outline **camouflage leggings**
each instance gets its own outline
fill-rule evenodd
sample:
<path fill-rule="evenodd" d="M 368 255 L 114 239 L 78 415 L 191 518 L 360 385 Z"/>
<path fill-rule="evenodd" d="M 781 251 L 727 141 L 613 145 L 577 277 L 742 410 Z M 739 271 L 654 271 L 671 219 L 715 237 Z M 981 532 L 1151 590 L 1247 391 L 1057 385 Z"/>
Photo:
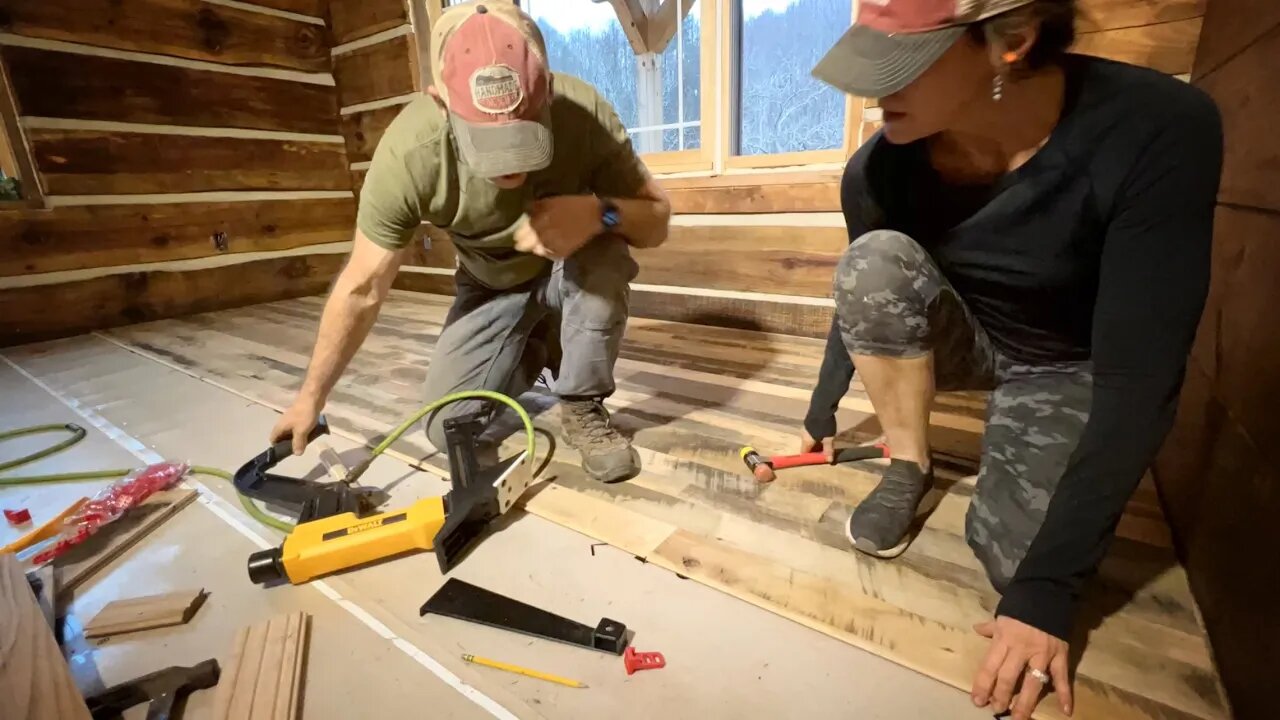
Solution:
<path fill-rule="evenodd" d="M 836 312 L 844 344 L 851 354 L 909 358 L 933 351 L 938 390 L 991 390 L 977 486 L 966 516 L 966 538 L 997 590 L 1004 590 L 1044 520 L 1049 501 L 1085 426 L 1092 398 L 1091 365 L 1085 361 L 1029 365 L 1013 362 L 992 345 L 986 333 L 925 250 L 909 237 L 894 231 L 873 231 L 855 240 L 841 258 L 835 278 Z"/>

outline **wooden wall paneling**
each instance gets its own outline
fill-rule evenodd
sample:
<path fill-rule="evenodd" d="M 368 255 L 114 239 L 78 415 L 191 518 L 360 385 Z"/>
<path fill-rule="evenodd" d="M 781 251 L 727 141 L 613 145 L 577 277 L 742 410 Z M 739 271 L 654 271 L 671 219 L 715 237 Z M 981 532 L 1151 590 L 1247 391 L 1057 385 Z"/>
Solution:
<path fill-rule="evenodd" d="M 808 171 L 785 171 L 762 173 L 736 173 L 711 176 L 681 177 L 669 177 L 659 179 L 659 184 L 666 189 L 671 190 L 765 185 L 801 185 L 839 182 L 843 173 L 842 169 Z"/>
<path fill-rule="evenodd" d="M 323 26 L 267 14 L 193 0 L 131 0 L 127 4 L 102 0 L 0 0 L 0 30 L 24 36 L 81 43 L 94 46 L 150 53 L 236 65 L 263 65 L 310 71 L 329 71 L 328 47 Z"/>
<path fill-rule="evenodd" d="M 49 210 L 0 211 L 0 277 L 78 269 L 199 258 L 218 254 L 285 250 L 310 245 L 347 241 L 352 238 L 356 206 L 351 198 L 326 199 L 211 203 L 176 203 L 149 205 L 109 205 L 65 207 Z"/>
<path fill-rule="evenodd" d="M 1268 309 L 1280 306 L 1280 286 L 1274 280 L 1280 264 L 1280 213 L 1221 207 L 1218 213 L 1214 242 L 1213 271 L 1215 275 L 1213 297 L 1204 317 L 1202 341 L 1209 345 L 1199 353 L 1215 359 L 1212 375 L 1216 395 L 1230 410 L 1234 418 L 1272 463 L 1280 464 L 1280 450 L 1271 439 L 1280 437 L 1280 419 L 1274 410 L 1280 402 L 1280 374 L 1277 370 L 1277 361 L 1280 357 L 1280 335 L 1274 331 L 1275 322 Z"/>
<path fill-rule="evenodd" d="M 1271 30 L 1214 72 L 1197 80 L 1196 85 L 1210 94 L 1216 101 L 1222 114 L 1226 144 L 1222 180 L 1219 198 L 1222 202 L 1280 211 L 1280 142 L 1276 142 L 1275 118 L 1280 117 L 1280 80 L 1276 77 L 1280 66 L 1280 22 Z M 1277 237 L 1273 229 L 1271 239 L 1275 243 Z"/>
<path fill-rule="evenodd" d="M 1079 36 L 1074 47 L 1074 51 L 1152 68 L 1168 74 L 1183 74 L 1191 72 L 1203 18 L 1192 18 L 1183 20 L 1152 25 L 1086 33 Z"/>
<path fill-rule="evenodd" d="M 1248 549 L 1280 546 L 1280 525 L 1267 520 L 1280 512 L 1280 477 L 1214 394 L 1213 380 L 1193 361 L 1183 388 L 1177 419 L 1155 465 L 1155 475 L 1166 514 L 1174 529 L 1182 558 L 1214 652 L 1215 663 L 1234 711 L 1233 718 L 1270 718 L 1275 706 L 1266 670 L 1280 662 L 1280 633 L 1274 620 L 1274 588 L 1280 585 L 1280 563 L 1262 562 Z"/>
<path fill-rule="evenodd" d="M 346 254 L 321 254 L 272 259 L 182 272 L 151 271 L 120 274 L 61 284 L 0 290 L 0 346 L 15 345 L 133 323 L 323 293 L 344 262 Z"/>
<path fill-rule="evenodd" d="M 326 0 L 240 0 L 248 4 L 285 11 L 317 18 L 326 18 Z"/>
<path fill-rule="evenodd" d="M 245 128 L 327 134 L 337 134 L 337 107 L 333 87 L 266 77 L 250 76 L 71 53 L 8 46 L 1 49 L 23 115 L 143 123 Z"/>
<path fill-rule="evenodd" d="M 367 174 L 367 169 L 361 169 L 357 170 L 352 170 L 351 174 L 353 193 L 357 198 L 360 196 L 364 183 L 365 178 Z"/>
<path fill-rule="evenodd" d="M 450 234 L 446 231 L 424 223 L 409 247 L 409 251 L 403 263 L 409 266 L 446 268 L 452 269 L 457 267 L 457 256 Z M 429 240 L 430 248 L 424 247 Z"/>
<path fill-rule="evenodd" d="M 21 566 L 13 555 L 0 555 L 0 656 L 3 660 L 0 673 L 0 697 L 4 698 L 5 717 L 17 720 L 89 720 L 90 714 L 26 578 Z"/>
<path fill-rule="evenodd" d="M 363 162 L 371 160 L 378 143 L 386 129 L 405 107 L 405 105 L 395 105 L 363 112 L 353 113 L 341 116 L 341 130 L 346 142 L 347 157 L 350 162 Z"/>
<path fill-rule="evenodd" d="M 1241 50 L 1248 47 L 1280 24 L 1280 3 L 1273 0 L 1214 0 L 1206 10 L 1203 29 L 1198 47 L 1193 76 L 1194 81 L 1215 70 Z"/>
<path fill-rule="evenodd" d="M 400 290 L 451 296 L 456 294 L 456 288 L 453 275 L 432 274 L 408 272 L 400 272 L 393 282 L 393 288 Z"/>
<path fill-rule="evenodd" d="M 780 184 L 764 185 L 744 183 L 734 186 L 667 189 L 674 214 L 721 214 L 840 211 L 840 182 L 838 178 L 828 182 L 787 185 Z"/>
<path fill-rule="evenodd" d="M 836 262 L 848 244 L 846 228 L 840 227 L 774 226 L 676 226 L 671 227 L 669 240 L 659 248 L 638 250 L 633 253 L 640 267 L 638 283 L 824 297 L 830 297 Z"/>
<path fill-rule="evenodd" d="M 330 24 L 334 45 L 344 44 L 409 22 L 408 8 L 404 0 L 329 0 Z"/>
<path fill-rule="evenodd" d="M 415 82 L 416 52 L 411 36 L 400 36 L 390 40 L 344 53 L 333 58 L 334 72 L 340 105 L 344 107 L 380 99 L 408 94 L 416 90 Z"/>
<path fill-rule="evenodd" d="M 1204 16 L 1207 0 L 1088 0 L 1078 0 L 1078 33 L 1143 26 Z"/>
<path fill-rule="evenodd" d="M 81 130 L 35 130 L 27 131 L 33 153 L 48 195 L 169 193 L 225 190 L 348 190 L 351 182 L 343 144 L 330 142 L 197 136 Z"/>
<path fill-rule="evenodd" d="M 40 179 L 25 143 L 25 131 L 19 119 L 20 112 L 5 63 L 0 62 L 0 131 L 4 136 L 4 143 L 10 152 L 16 168 L 14 175 L 20 180 L 23 198 L 29 207 L 43 207 L 44 203 Z"/>
<path fill-rule="evenodd" d="M 826 338 L 832 320 L 833 308 L 817 305 L 750 299 L 719 297 L 704 294 L 688 295 L 632 288 L 630 295 L 631 317 L 649 318 L 702 325 L 707 325 L 817 338 Z"/>

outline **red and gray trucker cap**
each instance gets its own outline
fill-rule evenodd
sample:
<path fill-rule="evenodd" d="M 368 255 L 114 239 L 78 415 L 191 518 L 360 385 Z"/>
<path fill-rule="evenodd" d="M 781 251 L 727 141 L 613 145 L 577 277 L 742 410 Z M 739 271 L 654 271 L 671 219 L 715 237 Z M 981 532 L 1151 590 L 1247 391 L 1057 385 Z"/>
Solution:
<path fill-rule="evenodd" d="M 509 0 L 476 0 L 447 8 L 439 17 L 431 34 L 432 79 L 449 112 L 450 123 L 463 164 L 483 178 L 537 171 L 549 166 L 554 151 L 549 116 L 551 83 L 542 36 L 532 19 Z"/>
<path fill-rule="evenodd" d="M 812 72 L 814 77 L 854 96 L 880 98 L 900 91 L 916 79 L 956 42 L 967 24 L 977 22 L 1028 4 L 1035 0 L 860 0 L 856 22 L 819 62 Z"/>

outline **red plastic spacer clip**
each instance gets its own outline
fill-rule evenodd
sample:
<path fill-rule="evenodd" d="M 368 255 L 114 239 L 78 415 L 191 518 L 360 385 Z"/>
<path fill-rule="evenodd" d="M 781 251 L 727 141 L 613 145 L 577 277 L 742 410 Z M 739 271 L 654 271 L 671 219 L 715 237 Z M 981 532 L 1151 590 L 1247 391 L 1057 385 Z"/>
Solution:
<path fill-rule="evenodd" d="M 665 659 L 661 652 L 637 652 L 631 647 L 627 647 L 623 656 L 626 673 L 630 675 L 639 670 L 659 669 L 665 667 Z"/>
<path fill-rule="evenodd" d="M 7 521 L 14 526 L 26 524 L 31 522 L 31 516 L 29 510 L 25 508 L 15 510 L 4 509 L 3 513 Z"/>

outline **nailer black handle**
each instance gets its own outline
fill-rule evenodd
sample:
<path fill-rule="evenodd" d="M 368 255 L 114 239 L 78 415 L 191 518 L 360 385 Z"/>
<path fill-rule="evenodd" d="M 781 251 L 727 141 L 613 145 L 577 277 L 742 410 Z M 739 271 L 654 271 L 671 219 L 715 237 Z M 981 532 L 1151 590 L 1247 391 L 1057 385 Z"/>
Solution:
<path fill-rule="evenodd" d="M 268 469 L 292 454 L 292 436 L 275 443 L 268 451 L 267 465 L 263 469 Z M 329 434 L 330 430 L 326 419 L 322 414 L 318 419 L 316 425 L 307 436 L 306 443 L 308 445 L 324 435 Z"/>

